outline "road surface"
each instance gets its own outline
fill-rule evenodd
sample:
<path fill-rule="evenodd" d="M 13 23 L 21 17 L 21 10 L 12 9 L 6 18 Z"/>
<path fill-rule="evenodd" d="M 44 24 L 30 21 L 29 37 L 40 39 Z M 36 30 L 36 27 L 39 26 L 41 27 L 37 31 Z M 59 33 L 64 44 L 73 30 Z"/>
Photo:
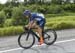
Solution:
<path fill-rule="evenodd" d="M 44 44 L 40 46 L 36 45 L 36 44 L 30 49 L 23 49 L 19 47 L 17 42 L 18 36 L 2 37 L 0 39 L 0 53 L 75 53 L 75 29 L 68 29 L 66 30 L 60 30 L 56 31 L 57 33 L 57 37 L 58 35 L 57 41 L 52 45 L 48 46 Z M 37 42 L 36 41 L 36 43 L 37 43 Z"/>

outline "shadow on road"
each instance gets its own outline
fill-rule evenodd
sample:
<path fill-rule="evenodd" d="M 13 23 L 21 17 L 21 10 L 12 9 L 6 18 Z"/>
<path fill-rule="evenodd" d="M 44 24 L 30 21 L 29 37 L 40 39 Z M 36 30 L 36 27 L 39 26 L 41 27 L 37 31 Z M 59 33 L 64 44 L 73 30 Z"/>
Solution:
<path fill-rule="evenodd" d="M 44 46 L 36 47 L 28 49 L 22 49 L 20 53 L 66 53 L 66 50 L 64 49 L 65 48 L 59 45 L 52 45 L 50 46 L 46 45 Z"/>

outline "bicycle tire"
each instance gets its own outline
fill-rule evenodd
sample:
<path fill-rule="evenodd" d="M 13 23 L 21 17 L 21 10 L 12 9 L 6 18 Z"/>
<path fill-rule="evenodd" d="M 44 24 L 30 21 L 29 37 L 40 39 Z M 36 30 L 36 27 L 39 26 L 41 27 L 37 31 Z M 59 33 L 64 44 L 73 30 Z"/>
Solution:
<path fill-rule="evenodd" d="M 52 29 L 46 29 L 44 33 L 44 38 L 45 38 L 45 34 L 46 35 L 52 36 L 49 34 L 47 34 L 47 32 L 51 33 L 50 32 L 53 34 L 54 38 L 51 42 L 47 42 L 50 40 L 46 41 L 46 39 L 44 39 L 44 42 L 45 44 L 50 45 L 51 45 L 56 41 L 57 37 L 56 31 Z M 51 37 L 50 36 L 50 38 L 51 38 Z"/>
<path fill-rule="evenodd" d="M 24 32 L 20 34 L 18 38 L 18 43 L 20 47 L 24 48 L 24 49 L 28 49 L 31 48 L 34 44 L 35 43 L 35 38 L 33 33 L 29 33 L 29 36 L 31 36 L 33 38 L 32 43 L 29 46 L 23 46 L 21 42 L 21 39 L 24 33 L 26 35 L 28 32 Z M 31 35 L 30 35 L 31 34 Z"/>

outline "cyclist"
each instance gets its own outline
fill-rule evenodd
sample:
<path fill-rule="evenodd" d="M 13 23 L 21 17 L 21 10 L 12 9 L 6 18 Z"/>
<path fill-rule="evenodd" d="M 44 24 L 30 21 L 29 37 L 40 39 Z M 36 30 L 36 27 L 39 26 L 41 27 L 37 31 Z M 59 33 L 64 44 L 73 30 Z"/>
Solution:
<path fill-rule="evenodd" d="M 41 13 L 31 13 L 31 11 L 27 10 L 25 10 L 23 14 L 24 14 L 25 18 L 28 18 L 29 20 L 29 21 L 28 25 L 24 26 L 27 27 L 30 29 L 31 28 L 37 28 L 34 30 L 38 32 L 37 33 L 41 36 L 40 37 L 39 43 L 40 45 L 44 43 L 43 35 L 42 32 L 44 28 L 45 22 L 45 18 L 43 14 Z"/>

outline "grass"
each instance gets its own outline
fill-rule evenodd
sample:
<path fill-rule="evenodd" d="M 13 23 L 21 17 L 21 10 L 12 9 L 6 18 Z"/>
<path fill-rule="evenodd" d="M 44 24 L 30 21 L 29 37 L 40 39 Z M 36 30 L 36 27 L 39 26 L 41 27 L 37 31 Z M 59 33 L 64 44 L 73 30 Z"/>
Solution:
<path fill-rule="evenodd" d="M 23 28 L 20 26 L 18 26 L 14 27 L 16 26 L 12 26 L 10 27 L 0 28 L 0 36 L 10 36 L 20 34 L 22 31 L 23 33 Z"/>
<path fill-rule="evenodd" d="M 56 17 L 67 16 L 75 16 L 75 13 L 71 12 L 62 12 L 64 13 L 56 14 L 45 14 L 45 17 L 49 18 L 50 17 Z"/>
<path fill-rule="evenodd" d="M 46 18 L 47 21 L 46 26 L 51 27 L 49 28 L 60 29 L 66 29 L 71 28 L 75 28 L 75 16 L 61 16 L 63 17 L 60 16 L 58 17 L 56 17 Z"/>

